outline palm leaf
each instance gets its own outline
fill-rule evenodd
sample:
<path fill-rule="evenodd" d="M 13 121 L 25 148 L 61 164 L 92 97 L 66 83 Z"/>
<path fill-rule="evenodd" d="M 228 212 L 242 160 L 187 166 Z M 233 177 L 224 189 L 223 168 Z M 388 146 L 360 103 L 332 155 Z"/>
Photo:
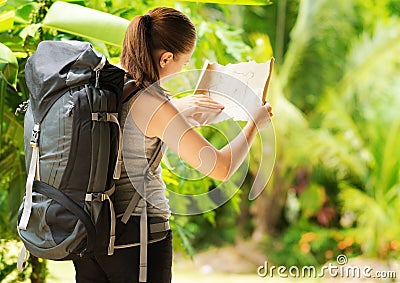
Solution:
<path fill-rule="evenodd" d="M 17 152 L 13 149 L 9 147 L 5 152 L 3 150 L 2 153 L 2 159 L 0 162 L 0 174 L 2 177 L 0 178 L 4 178 L 6 176 L 10 176 L 13 174 L 14 170 L 13 166 L 12 165 L 16 159 L 17 157 Z"/>
<path fill-rule="evenodd" d="M 39 9 L 39 4 L 34 2 L 20 6 L 15 12 L 15 22 L 24 24 L 28 24 L 29 23 L 31 19 L 30 18 L 33 12 L 34 14 L 35 10 Z"/>
<path fill-rule="evenodd" d="M 192 258 L 195 253 L 195 251 L 191 243 L 191 239 L 193 238 L 193 234 L 187 229 L 183 226 L 181 225 L 173 218 L 171 222 L 171 224 L 173 231 L 177 231 L 178 237 L 174 238 L 174 242 L 178 242 L 175 246 L 176 246 L 181 249 L 183 249 L 186 253 L 188 255 Z"/>
<path fill-rule="evenodd" d="M 4 123 L 5 121 L 5 126 L 3 134 L 3 140 L 7 141 L 7 143 L 8 143 L 21 151 L 23 151 L 24 147 L 23 142 L 24 134 L 23 123 L 22 125 L 20 121 L 18 121 L 13 113 L 7 111 L 3 113 Z"/>
<path fill-rule="evenodd" d="M 386 21 L 377 21 L 372 32 L 365 32 L 354 42 L 345 62 L 344 74 L 335 87 L 331 89 L 322 102 L 321 113 L 325 114 L 322 125 L 329 138 L 319 139 L 325 142 L 325 152 L 319 152 L 333 163 L 333 168 L 342 168 L 342 174 L 337 175 L 341 190 L 339 195 L 344 211 L 353 211 L 357 216 L 357 224 L 354 230 L 366 254 L 374 256 L 386 254 L 388 243 L 400 237 L 400 231 L 394 223 L 398 223 L 400 216 L 398 212 L 400 184 L 400 164 L 399 160 L 400 150 L 398 143 L 400 136 L 400 119 L 397 112 L 400 102 L 398 91 L 400 84 L 398 77 L 400 62 L 398 55 L 400 51 L 400 32 L 398 28 L 399 22 L 398 18 L 391 18 Z M 360 178 L 357 186 L 348 184 L 345 180 L 356 176 Z"/>
<path fill-rule="evenodd" d="M 376 26 L 374 33 L 363 34 L 360 39 L 355 41 L 346 61 L 343 78 L 335 86 L 327 91 L 319 106 L 319 111 L 323 116 L 321 127 L 325 130 L 321 130 L 319 140 L 324 149 L 319 153 L 331 156 L 325 160 L 338 161 L 335 163 L 349 173 L 354 174 L 365 181 L 373 179 L 374 186 L 381 186 L 383 181 L 378 175 L 384 170 L 384 174 L 394 176 L 392 170 L 399 167 L 393 166 L 390 171 L 382 154 L 382 149 L 388 146 L 393 153 L 385 154 L 388 158 L 396 156 L 393 146 L 387 144 L 389 131 L 393 136 L 398 130 L 392 123 L 398 117 L 397 110 L 400 105 L 398 90 L 400 86 L 397 75 L 400 61 L 397 55 L 400 51 L 400 33 L 398 29 L 399 20 L 394 18 L 386 22 L 386 24 L 380 23 Z M 333 133 L 334 137 L 326 133 L 326 128 Z M 393 184 L 386 184 L 385 190 Z M 324 135 L 327 140 L 324 146 Z M 335 152 L 339 153 L 332 155 L 328 154 Z M 394 165 L 392 160 L 390 166 Z"/>
<path fill-rule="evenodd" d="M 380 174 L 379 182 L 374 185 L 379 185 L 381 188 L 381 193 L 386 193 L 393 185 L 400 183 L 399 175 L 400 167 L 400 163 L 399 159 L 400 153 L 400 148 L 399 144 L 400 136 L 400 117 L 396 121 L 395 120 L 389 128 L 388 126 L 388 133 L 384 147 L 383 153 L 383 157 L 380 168 Z"/>
<path fill-rule="evenodd" d="M 103 12 L 78 5 L 64 2 L 55 2 L 50 8 L 43 22 L 43 27 L 52 28 L 67 33 L 94 40 L 105 42 L 105 43 L 117 46 L 121 46 L 124 38 L 125 31 L 130 21 L 117 16 Z"/>
<path fill-rule="evenodd" d="M 338 196 L 343 206 L 343 210 L 346 212 L 354 212 L 357 218 L 357 225 L 354 229 L 354 235 L 358 240 L 362 246 L 366 254 L 372 256 L 378 256 L 380 251 L 386 248 L 387 244 L 400 237 L 400 229 L 392 223 L 397 223 L 400 221 L 397 209 L 400 201 L 398 197 L 393 199 L 388 196 L 378 199 L 368 195 L 364 192 L 344 182 L 340 184 L 341 190 Z"/>
<path fill-rule="evenodd" d="M 17 155 L 17 157 L 13 162 L 14 173 L 9 183 L 8 198 L 9 223 L 10 230 L 16 232 L 14 227 L 17 225 L 18 211 L 20 205 L 25 191 L 25 185 L 27 176 L 25 169 L 25 160 L 23 155 Z"/>
<path fill-rule="evenodd" d="M 195 0 L 182 0 L 182 2 L 189 2 L 208 3 L 213 3 L 229 5 L 268 5 L 272 3 L 271 1 L 267 0 L 199 0 L 201 1 Z"/>
<path fill-rule="evenodd" d="M 14 23 L 15 13 L 14 11 L 9 11 L 2 14 L 0 14 L 0 32 L 3 32 L 12 29 Z"/>
<path fill-rule="evenodd" d="M 16 58 L 12 51 L 6 46 L 4 44 L 0 43 L 0 80 L 5 80 L 7 84 L 14 87 L 15 89 L 16 85 L 18 72 L 18 63 Z"/>
<path fill-rule="evenodd" d="M 353 43 L 353 47 L 346 61 L 345 74 L 342 79 L 337 85 L 337 93 L 348 103 L 355 100 L 358 104 L 357 108 L 361 115 L 365 117 L 367 126 L 376 119 L 378 123 L 385 124 L 390 123 L 399 116 L 397 109 L 400 105 L 400 100 L 398 94 L 400 83 L 398 76 L 400 61 L 398 54 L 400 53 L 400 29 L 399 31 L 400 20 L 396 18 L 392 18 L 385 22 L 378 22 L 373 33 L 367 33 L 362 34 L 359 40 Z"/>
<path fill-rule="evenodd" d="M 296 105 L 307 111 L 311 111 L 314 104 L 318 101 L 318 97 L 324 90 L 328 86 L 334 86 L 342 75 L 343 61 L 349 47 L 349 38 L 353 34 L 355 34 L 354 23 L 357 19 L 354 13 L 353 5 L 352 1 L 342 0 L 337 1 L 323 0 L 316 1 L 310 0 L 299 1 L 300 6 L 297 21 L 291 32 L 291 40 L 280 71 L 280 75 L 285 93 Z"/>

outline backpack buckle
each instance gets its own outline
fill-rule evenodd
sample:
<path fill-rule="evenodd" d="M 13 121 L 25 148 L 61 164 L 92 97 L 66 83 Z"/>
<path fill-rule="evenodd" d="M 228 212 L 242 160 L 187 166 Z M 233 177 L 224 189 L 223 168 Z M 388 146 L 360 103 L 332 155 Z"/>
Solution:
<path fill-rule="evenodd" d="M 33 130 L 32 129 L 32 134 L 31 138 L 30 143 L 32 147 L 38 147 L 39 143 L 39 136 L 40 130 L 40 126 L 39 124 L 35 124 Z"/>
<path fill-rule="evenodd" d="M 113 116 L 116 117 L 119 115 L 117 113 L 99 112 L 94 112 L 96 113 L 92 113 L 92 119 L 93 121 L 104 122 L 109 122 L 113 120 Z"/>
<path fill-rule="evenodd" d="M 85 201 L 97 201 L 102 202 L 108 199 L 108 198 L 107 194 L 101 193 L 88 193 L 90 194 L 86 194 Z"/>

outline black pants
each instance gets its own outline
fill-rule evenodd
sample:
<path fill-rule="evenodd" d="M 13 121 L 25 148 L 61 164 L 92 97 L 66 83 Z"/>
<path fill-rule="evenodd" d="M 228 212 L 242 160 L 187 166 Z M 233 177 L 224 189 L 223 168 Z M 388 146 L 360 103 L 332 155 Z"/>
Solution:
<path fill-rule="evenodd" d="M 88 256 L 74 261 L 76 273 L 76 283 L 134 283 L 138 282 L 139 272 L 139 256 L 140 246 L 131 248 L 116 249 L 112 256 L 105 255 L 97 256 Z M 147 279 L 148 283 L 171 283 L 172 253 L 172 234 L 169 230 L 167 237 L 160 241 L 154 243 L 148 244 L 148 256 Z"/>

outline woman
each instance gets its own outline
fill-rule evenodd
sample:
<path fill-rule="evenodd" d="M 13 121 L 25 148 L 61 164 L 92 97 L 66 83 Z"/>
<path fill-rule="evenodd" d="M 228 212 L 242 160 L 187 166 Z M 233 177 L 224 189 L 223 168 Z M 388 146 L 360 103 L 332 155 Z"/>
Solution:
<path fill-rule="evenodd" d="M 114 255 L 110 256 L 105 255 L 74 261 L 77 282 L 119 282 L 146 282 L 156 283 L 171 282 L 172 248 L 171 230 L 167 229 L 154 234 L 150 234 L 147 249 L 136 245 L 140 240 L 139 234 L 143 232 L 143 217 L 151 223 L 167 223 L 170 211 L 165 193 L 165 185 L 162 181 L 160 167 L 157 160 L 148 175 L 143 174 L 149 166 L 149 160 L 156 155 L 161 141 L 174 151 L 186 162 L 204 174 L 219 180 L 227 180 L 241 164 L 245 158 L 258 130 L 268 125 L 271 114 L 271 108 L 268 104 L 260 107 L 253 115 L 254 121 L 249 121 L 242 131 L 231 143 L 218 151 L 205 139 L 195 131 L 187 121 L 199 112 L 217 112 L 222 110 L 224 106 L 204 95 L 192 95 L 182 99 L 169 99 L 158 84 L 159 80 L 176 73 L 189 61 L 195 47 L 196 31 L 190 20 L 182 13 L 170 8 L 157 8 L 150 11 L 145 15 L 134 18 L 130 24 L 125 35 L 121 57 L 121 67 L 126 70 L 139 92 L 124 103 L 121 121 L 126 124 L 124 131 L 124 164 L 120 180 L 117 181 L 114 204 L 116 213 L 123 221 L 117 220 L 116 245 Z M 140 192 L 141 198 L 137 204 L 130 206 L 134 197 L 136 189 Z M 129 246 L 129 241 L 137 243 Z M 153 84 L 153 91 L 148 91 Z"/>

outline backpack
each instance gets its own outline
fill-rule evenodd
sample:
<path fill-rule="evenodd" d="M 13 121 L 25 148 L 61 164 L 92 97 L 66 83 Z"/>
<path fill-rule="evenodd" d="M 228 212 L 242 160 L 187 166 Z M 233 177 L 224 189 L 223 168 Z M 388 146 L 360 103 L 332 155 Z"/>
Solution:
<path fill-rule="evenodd" d="M 41 41 L 35 53 L 27 61 L 25 69 L 25 78 L 30 94 L 28 106 L 24 121 L 24 141 L 26 161 L 28 172 L 25 195 L 19 210 L 17 231 L 24 245 L 18 264 L 19 270 L 24 267 L 27 254 L 26 250 L 36 257 L 54 260 L 69 260 L 77 258 L 87 253 L 113 254 L 115 237 L 115 218 L 112 199 L 115 188 L 114 180 L 119 178 L 122 160 L 121 152 L 122 134 L 118 119 L 118 114 L 124 83 L 125 72 L 107 61 L 105 56 L 93 48 L 90 43 L 77 41 Z"/>

